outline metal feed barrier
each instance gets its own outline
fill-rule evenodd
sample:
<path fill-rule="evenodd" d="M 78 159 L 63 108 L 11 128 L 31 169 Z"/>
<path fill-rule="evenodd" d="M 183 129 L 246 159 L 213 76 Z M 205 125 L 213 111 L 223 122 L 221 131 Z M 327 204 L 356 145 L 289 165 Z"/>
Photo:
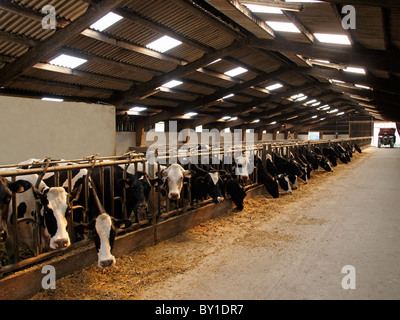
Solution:
<path fill-rule="evenodd" d="M 151 225 L 155 225 L 169 218 L 203 206 L 213 201 L 209 198 L 193 205 L 190 198 L 191 178 L 185 184 L 188 196 L 185 200 L 183 196 L 179 202 L 170 200 L 162 194 L 166 191 L 162 186 L 157 188 L 157 192 L 153 193 L 151 201 L 157 204 L 154 211 L 144 216 L 138 216 L 126 211 L 126 193 L 121 197 L 116 197 L 114 193 L 114 171 L 116 166 L 123 168 L 123 177 L 125 178 L 130 166 L 134 166 L 135 172 L 142 168 L 146 168 L 151 179 L 156 176 L 161 177 L 162 166 L 158 163 L 154 165 L 147 164 L 147 160 L 144 153 L 131 152 L 121 156 L 109 157 L 100 157 L 96 155 L 81 159 L 66 160 L 58 161 L 47 158 L 34 163 L 26 164 L 14 164 L 0 166 L 0 175 L 13 182 L 20 176 L 38 174 L 36 188 L 46 174 L 53 173 L 54 186 L 60 186 L 60 174 L 67 173 L 67 191 L 72 192 L 72 170 L 85 169 L 89 172 L 85 179 L 85 207 L 70 205 L 71 213 L 68 218 L 68 229 L 71 245 L 67 248 L 48 251 L 41 239 L 41 230 L 38 204 L 33 217 L 25 218 L 18 218 L 17 204 L 18 194 L 13 194 L 10 206 L 12 210 L 11 223 L 8 227 L 15 243 L 19 244 L 18 223 L 32 223 L 33 227 L 34 252 L 31 257 L 21 258 L 21 247 L 15 244 L 13 253 L 14 259 L 9 265 L 0 266 L 0 275 L 4 276 L 16 271 L 65 253 L 87 244 L 91 240 L 87 239 L 76 241 L 73 224 L 73 215 L 76 210 L 84 210 L 88 207 L 90 175 L 94 168 L 100 168 L 100 190 L 98 190 L 104 206 L 106 192 L 105 187 L 106 172 L 108 172 L 110 201 L 111 205 L 110 215 L 114 216 L 114 205 L 117 201 L 121 202 L 124 216 L 133 220 L 133 225 L 120 233 L 127 233 Z M 260 142 L 250 147 L 234 146 L 228 150 L 221 148 L 212 148 L 206 153 L 197 152 L 194 156 L 209 157 L 209 169 L 228 170 L 229 163 L 224 163 L 225 155 L 242 153 L 246 151 L 251 151 L 260 156 L 265 164 L 267 153 L 275 152 L 284 157 L 288 158 L 290 153 L 297 150 L 300 146 L 305 146 L 311 150 L 316 146 L 327 147 L 340 143 L 356 143 L 361 147 L 370 145 L 371 137 L 358 138 L 308 141 L 293 140 L 277 142 L 277 141 Z M 244 185 L 245 189 L 250 189 L 258 185 L 256 167 L 249 179 Z M 159 159 L 169 160 L 171 156 L 167 153 L 158 155 Z M 212 164 L 212 158 L 217 156 L 220 160 L 217 164 Z M 31 168 L 21 169 L 21 166 L 30 166 Z M 4 248 L 4 242 L 0 246 Z M 29 190 L 25 192 L 33 192 Z"/>

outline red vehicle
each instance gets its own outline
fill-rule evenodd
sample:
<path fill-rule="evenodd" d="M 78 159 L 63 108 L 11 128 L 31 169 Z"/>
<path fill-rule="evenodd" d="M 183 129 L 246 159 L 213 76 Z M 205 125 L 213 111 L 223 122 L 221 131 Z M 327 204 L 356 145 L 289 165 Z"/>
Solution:
<path fill-rule="evenodd" d="M 395 133 L 396 129 L 394 128 L 381 128 L 379 133 L 378 140 L 378 145 L 379 149 L 383 144 L 385 146 L 390 145 L 391 148 L 393 148 L 396 141 Z"/>

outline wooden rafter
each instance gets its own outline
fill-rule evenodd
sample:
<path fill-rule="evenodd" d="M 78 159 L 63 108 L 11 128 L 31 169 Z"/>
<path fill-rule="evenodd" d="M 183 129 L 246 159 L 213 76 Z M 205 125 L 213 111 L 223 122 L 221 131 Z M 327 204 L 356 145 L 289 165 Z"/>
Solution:
<path fill-rule="evenodd" d="M 0 79 L 0 85 L 5 86 L 35 64 L 41 61 L 44 57 L 58 49 L 74 38 L 107 13 L 117 7 L 124 0 L 102 0 L 96 5 L 90 5 L 85 13 L 64 28 L 59 30 L 47 39 L 29 50 L 28 52 L 13 62 L 5 66 L 2 70 L 2 76 Z"/>

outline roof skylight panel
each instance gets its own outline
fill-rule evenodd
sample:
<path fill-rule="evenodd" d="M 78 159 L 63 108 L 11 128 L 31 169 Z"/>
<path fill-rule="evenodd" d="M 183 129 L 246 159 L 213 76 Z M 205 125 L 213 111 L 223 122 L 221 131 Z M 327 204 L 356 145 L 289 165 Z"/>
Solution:
<path fill-rule="evenodd" d="M 61 54 L 61 55 L 54 59 L 49 62 L 49 64 L 59 66 L 68 68 L 72 69 L 76 68 L 86 62 L 88 61 L 85 59 L 79 58 L 72 56 L 64 54 Z"/>
<path fill-rule="evenodd" d="M 297 33 L 301 33 L 301 32 L 293 23 L 289 22 L 282 22 L 270 21 L 266 21 L 266 22 L 274 31 L 281 32 Z"/>
<path fill-rule="evenodd" d="M 164 36 L 146 45 L 147 48 L 163 53 L 182 44 L 182 42 L 171 37 L 167 36 Z"/>
<path fill-rule="evenodd" d="M 106 15 L 90 26 L 91 29 L 97 30 L 101 32 L 113 25 L 122 19 L 123 19 L 123 17 L 112 12 L 111 12 Z"/>
<path fill-rule="evenodd" d="M 236 67 L 238 68 L 235 68 L 224 73 L 226 75 L 231 77 L 235 77 L 235 76 L 239 75 L 248 71 L 247 69 L 240 67 Z"/>
<path fill-rule="evenodd" d="M 347 35 L 334 34 L 314 33 L 314 35 L 320 42 L 325 43 L 331 44 L 346 45 L 351 45 L 351 43 Z"/>

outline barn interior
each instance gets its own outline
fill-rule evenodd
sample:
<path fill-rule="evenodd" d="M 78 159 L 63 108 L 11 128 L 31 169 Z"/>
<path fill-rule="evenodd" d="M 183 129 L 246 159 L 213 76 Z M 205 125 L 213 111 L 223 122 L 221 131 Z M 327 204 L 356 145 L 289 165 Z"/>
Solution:
<path fill-rule="evenodd" d="M 378 121 L 400 122 L 399 104 L 400 72 L 399 56 L 400 42 L 400 4 L 394 0 L 371 1 L 349 0 L 300 1 L 250 0 L 153 0 L 149 1 L 131 0 L 20 0 L 0 2 L 0 102 L 2 113 L 0 121 L 4 138 L 1 163 L 14 163 L 30 157 L 55 156 L 69 158 L 96 153 L 107 155 L 122 154 L 131 148 L 146 145 L 146 133 L 158 125 L 167 132 L 170 119 L 178 121 L 178 128 L 231 130 L 236 129 L 254 129 L 256 141 L 283 139 L 307 139 L 310 131 L 319 133 L 319 138 L 360 137 L 373 135 L 374 123 Z"/>

